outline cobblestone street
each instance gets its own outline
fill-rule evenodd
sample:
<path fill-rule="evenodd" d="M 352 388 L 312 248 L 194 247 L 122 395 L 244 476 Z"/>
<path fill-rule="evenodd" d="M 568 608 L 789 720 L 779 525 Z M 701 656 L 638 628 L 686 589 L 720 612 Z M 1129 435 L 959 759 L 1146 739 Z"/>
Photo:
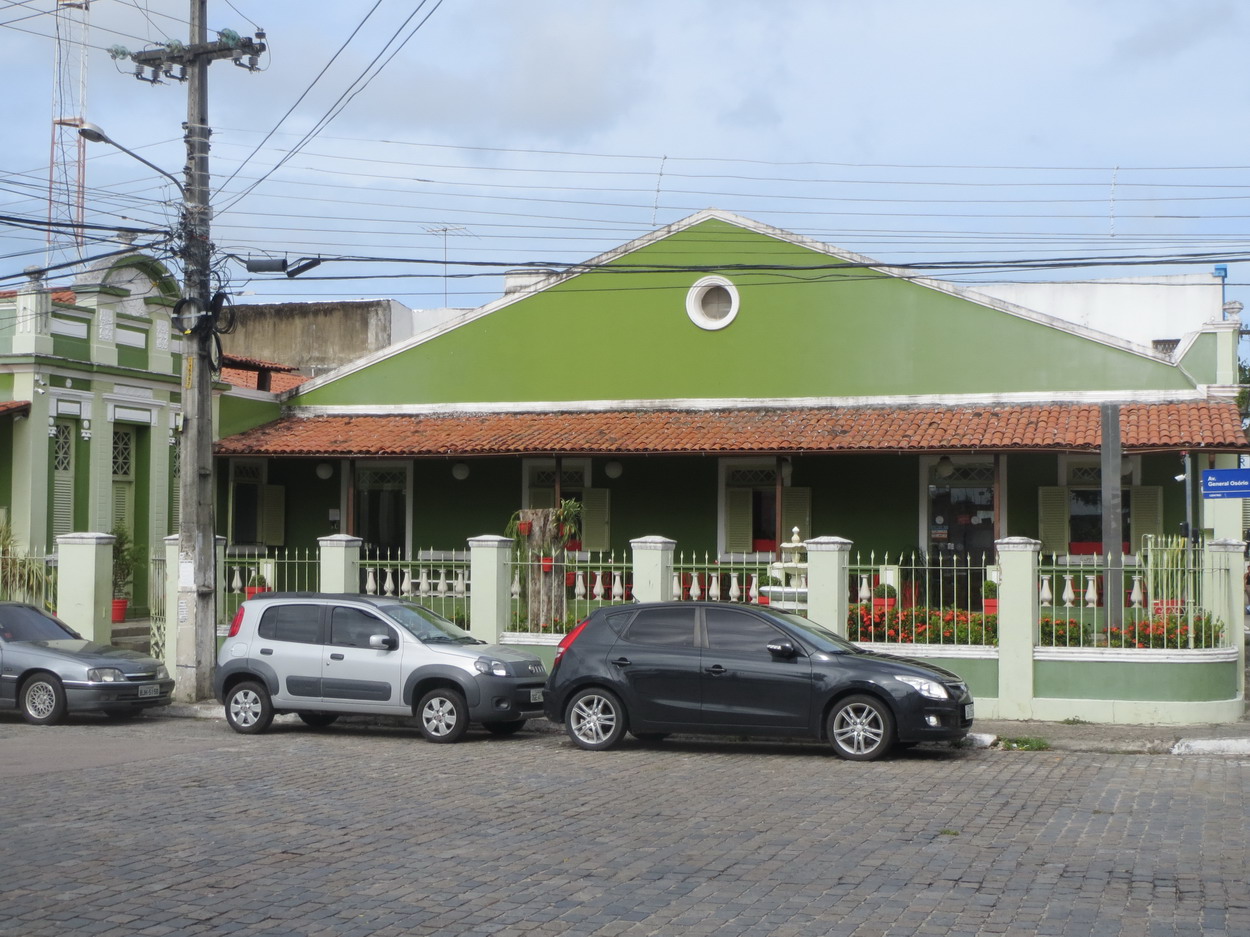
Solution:
<path fill-rule="evenodd" d="M 839 761 L 822 745 L 678 739 L 647 747 L 631 740 L 608 754 L 577 751 L 559 734 L 527 732 L 504 740 L 474 731 L 458 746 L 430 745 L 413 730 L 354 724 L 318 732 L 285 723 L 259 738 L 236 736 L 221 721 L 150 718 L 125 726 L 82 717 L 54 730 L 28 727 L 10 712 L 0 717 L 0 782 L 4 783 L 0 933 L 7 937 L 177 935 L 613 935 L 982 935 L 1231 935 L 1250 934 L 1248 766 L 1241 758 L 921 748 L 866 766 Z"/>

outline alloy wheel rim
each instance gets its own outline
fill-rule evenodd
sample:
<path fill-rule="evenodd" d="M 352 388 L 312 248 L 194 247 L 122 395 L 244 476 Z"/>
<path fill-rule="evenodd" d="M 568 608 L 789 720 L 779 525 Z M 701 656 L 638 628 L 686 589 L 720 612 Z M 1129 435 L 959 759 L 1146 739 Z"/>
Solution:
<path fill-rule="evenodd" d="M 444 698 L 438 698 L 429 701 L 423 711 L 422 718 L 425 726 L 431 734 L 441 736 L 448 734 L 454 729 L 457 719 L 455 708 L 450 701 Z"/>
<path fill-rule="evenodd" d="M 249 726 L 255 724 L 259 717 L 259 696 L 249 691 L 236 694 L 232 699 L 231 712 L 233 719 L 238 725 Z"/>
<path fill-rule="evenodd" d="M 573 730 L 579 739 L 592 743 L 601 743 L 609 736 L 616 726 L 616 714 L 609 702 L 601 697 L 596 696 L 583 698 L 574 707 L 572 715 Z"/>
<path fill-rule="evenodd" d="M 870 752 L 879 746 L 884 736 L 884 725 L 879 715 L 872 707 L 865 705 L 854 705 L 841 710 L 835 722 L 834 733 L 839 745 L 845 750 L 859 754 L 864 754 Z"/>
<path fill-rule="evenodd" d="M 47 718 L 52 712 L 55 706 L 55 694 L 47 683 L 41 682 L 33 685 L 27 696 L 27 705 L 30 712 L 37 718 Z"/>

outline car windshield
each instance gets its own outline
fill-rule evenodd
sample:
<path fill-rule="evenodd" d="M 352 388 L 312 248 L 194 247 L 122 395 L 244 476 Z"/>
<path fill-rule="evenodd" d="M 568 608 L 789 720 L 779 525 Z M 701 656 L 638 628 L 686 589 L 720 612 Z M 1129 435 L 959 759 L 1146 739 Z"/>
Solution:
<path fill-rule="evenodd" d="M 426 643 L 444 643 L 473 644 L 486 643 L 475 638 L 449 620 L 422 606 L 410 603 L 397 603 L 383 606 L 383 611 L 393 620 L 418 639 Z"/>
<path fill-rule="evenodd" d="M 58 620 L 32 607 L 24 606 L 7 606 L 0 609 L 0 637 L 7 641 L 50 641 L 72 639 L 77 639 L 81 637 Z"/>
<path fill-rule="evenodd" d="M 819 624 L 796 614 L 769 610 L 769 614 L 783 621 L 797 630 L 821 650 L 831 652 L 862 652 L 860 648 L 852 642 L 836 634 Z"/>

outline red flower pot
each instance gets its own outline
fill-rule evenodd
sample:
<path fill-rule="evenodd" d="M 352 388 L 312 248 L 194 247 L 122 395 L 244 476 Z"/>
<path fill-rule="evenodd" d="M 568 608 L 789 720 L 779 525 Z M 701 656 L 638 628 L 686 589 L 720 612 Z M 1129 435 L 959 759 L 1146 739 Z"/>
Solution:
<path fill-rule="evenodd" d="M 553 557 L 547 556 L 543 556 L 541 559 L 541 568 L 543 572 L 552 572 L 554 565 L 554 561 Z"/>
<path fill-rule="evenodd" d="M 253 598 L 260 593 L 272 591 L 266 587 L 259 587 L 245 586 L 245 597 L 249 600 Z"/>
<path fill-rule="evenodd" d="M 519 521 L 517 524 L 518 533 L 523 536 L 529 536 L 532 530 L 532 521 Z"/>
<path fill-rule="evenodd" d="M 985 598 L 983 601 L 983 612 L 986 614 L 997 614 L 999 600 L 996 598 Z"/>
<path fill-rule="evenodd" d="M 888 598 L 880 597 L 873 597 L 872 602 L 874 611 L 881 611 L 894 609 L 897 603 L 897 597 Z"/>
<path fill-rule="evenodd" d="M 112 602 L 111 622 L 115 623 L 124 622 L 128 606 L 128 598 L 114 598 Z"/>

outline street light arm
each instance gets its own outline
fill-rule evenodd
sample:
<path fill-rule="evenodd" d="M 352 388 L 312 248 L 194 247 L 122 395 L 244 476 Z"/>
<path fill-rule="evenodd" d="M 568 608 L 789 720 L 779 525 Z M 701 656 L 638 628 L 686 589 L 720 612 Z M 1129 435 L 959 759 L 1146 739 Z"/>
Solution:
<path fill-rule="evenodd" d="M 106 143 L 116 148 L 170 180 L 177 188 L 184 201 L 187 199 L 187 193 L 183 185 L 176 177 L 145 158 L 118 143 L 111 138 L 99 127 L 92 123 L 84 121 L 78 132 L 85 139 L 90 142 L 101 142 Z"/>

